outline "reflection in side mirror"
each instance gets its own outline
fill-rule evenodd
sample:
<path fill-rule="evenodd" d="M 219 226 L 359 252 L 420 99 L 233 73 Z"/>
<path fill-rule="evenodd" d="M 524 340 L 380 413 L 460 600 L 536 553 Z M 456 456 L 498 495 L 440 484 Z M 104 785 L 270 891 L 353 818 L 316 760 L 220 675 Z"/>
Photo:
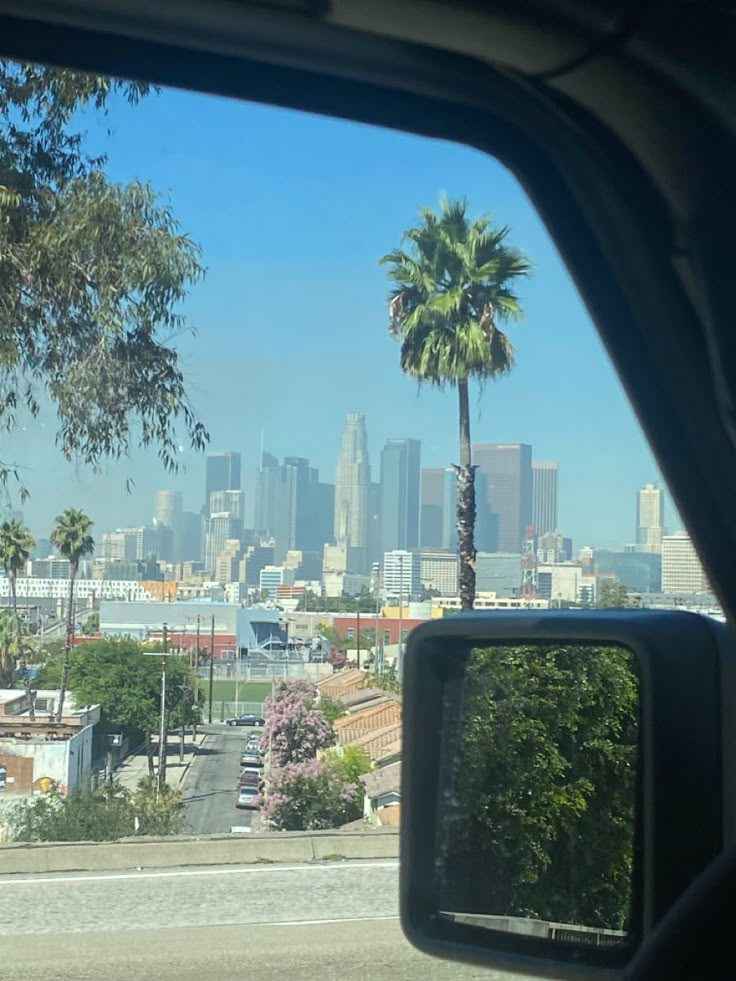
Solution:
<path fill-rule="evenodd" d="M 611 947 L 626 945 L 632 922 L 632 893 L 636 837 L 639 683 L 635 656 L 626 647 L 575 644 L 477 646 L 469 649 L 463 670 L 445 689 L 444 727 L 442 733 L 436 876 L 442 916 L 482 927 L 557 941 Z"/>
<path fill-rule="evenodd" d="M 540 613 L 464 614 L 419 625 L 409 637 L 404 665 L 401 861 L 401 921 L 407 937 L 423 952 L 548 977 L 618 977 L 680 895 L 724 846 L 724 828 L 736 827 L 736 764 L 723 748 L 736 744 L 736 722 L 724 737 L 721 706 L 736 699 L 736 656 L 726 626 L 686 612 L 547 611 Z"/>

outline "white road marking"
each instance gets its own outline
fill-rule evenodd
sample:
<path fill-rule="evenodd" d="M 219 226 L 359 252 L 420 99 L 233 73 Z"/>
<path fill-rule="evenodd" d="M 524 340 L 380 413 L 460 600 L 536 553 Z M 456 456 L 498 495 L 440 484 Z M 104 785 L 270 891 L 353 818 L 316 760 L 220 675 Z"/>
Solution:
<path fill-rule="evenodd" d="M 266 927 L 308 926 L 317 925 L 333 925 L 351 923 L 381 921 L 398 921 L 400 918 L 398 914 L 391 915 L 371 915 L 352 917 L 299 920 L 273 921 L 246 921 L 243 926 Z"/>
<path fill-rule="evenodd" d="M 350 869 L 374 868 L 397 868 L 399 864 L 398 860 L 376 860 L 363 862 L 333 862 L 322 864 L 304 864 L 282 865 L 277 864 L 254 867 L 199 869 L 180 869 L 168 871 L 151 871 L 129 872 L 122 870 L 118 872 L 90 875 L 68 875 L 42 876 L 36 875 L 23 878 L 9 877 L 0 877 L 0 887 L 24 884 L 46 884 L 64 882 L 84 882 L 143 879 L 244 874 L 265 874 L 279 872 L 302 871 L 334 871 Z"/>

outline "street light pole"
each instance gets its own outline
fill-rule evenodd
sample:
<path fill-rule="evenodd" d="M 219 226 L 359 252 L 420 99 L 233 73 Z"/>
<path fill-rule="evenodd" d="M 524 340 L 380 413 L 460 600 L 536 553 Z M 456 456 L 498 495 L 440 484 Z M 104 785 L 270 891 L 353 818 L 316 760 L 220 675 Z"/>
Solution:
<path fill-rule="evenodd" d="M 211 629 L 210 652 L 209 679 L 208 714 L 208 723 L 212 725 L 213 697 L 214 663 L 215 624 L 215 615 L 211 615 Z"/>
<path fill-rule="evenodd" d="M 163 624 L 163 655 L 161 661 L 162 668 L 161 691 L 160 720 L 158 785 L 160 791 L 164 789 L 166 785 L 167 728 L 166 713 L 166 657 L 168 653 L 167 623 Z"/>
<path fill-rule="evenodd" d="M 356 618 L 357 649 L 357 669 L 360 670 L 360 611 L 358 604 Z"/>

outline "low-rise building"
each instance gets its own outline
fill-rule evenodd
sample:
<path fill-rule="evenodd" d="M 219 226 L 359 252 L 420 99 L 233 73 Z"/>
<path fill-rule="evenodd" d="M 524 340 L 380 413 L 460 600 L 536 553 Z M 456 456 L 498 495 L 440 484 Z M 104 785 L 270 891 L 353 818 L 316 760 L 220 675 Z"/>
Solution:
<path fill-rule="evenodd" d="M 198 644 L 201 649 L 209 647 L 213 616 L 214 617 L 215 657 L 233 658 L 236 649 L 252 650 L 270 641 L 286 641 L 286 630 L 279 611 L 261 606 L 245 607 L 233 603 L 192 601 L 171 603 L 103 601 L 100 605 L 100 632 L 106 637 L 127 637 L 137 640 L 161 640 L 165 623 L 170 645 L 188 652 Z"/>
<path fill-rule="evenodd" d="M 16 689 L 0 689 L 0 771 L 4 777 L 5 795 L 27 795 L 45 789 L 53 780 L 63 794 L 77 787 L 89 786 L 93 763 L 93 731 L 100 718 L 100 706 L 77 707 L 70 692 L 66 695 L 62 719 L 60 723 L 50 721 L 57 707 L 59 690 L 37 691 L 35 706 L 35 720 L 30 718 L 28 697 L 24 691 Z"/>
<path fill-rule="evenodd" d="M 369 772 L 360 778 L 365 787 L 364 800 L 364 819 L 374 827 L 398 827 L 400 822 L 401 782 L 401 762 L 399 761 Z"/>

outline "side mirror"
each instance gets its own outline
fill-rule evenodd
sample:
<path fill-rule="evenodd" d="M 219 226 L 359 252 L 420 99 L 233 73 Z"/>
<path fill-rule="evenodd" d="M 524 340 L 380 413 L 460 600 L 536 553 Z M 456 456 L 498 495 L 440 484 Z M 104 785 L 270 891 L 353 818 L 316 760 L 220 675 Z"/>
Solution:
<path fill-rule="evenodd" d="M 728 628 L 714 620 L 682 612 L 570 612 L 466 614 L 423 624 L 410 634 L 404 664 L 404 739 L 401 847 L 401 919 L 407 938 L 420 949 L 436 956 L 559 978 L 619 976 L 661 917 L 723 846 L 733 825 L 735 780 L 723 763 L 733 739 L 723 731 L 721 703 L 734 690 L 734 656 Z"/>

